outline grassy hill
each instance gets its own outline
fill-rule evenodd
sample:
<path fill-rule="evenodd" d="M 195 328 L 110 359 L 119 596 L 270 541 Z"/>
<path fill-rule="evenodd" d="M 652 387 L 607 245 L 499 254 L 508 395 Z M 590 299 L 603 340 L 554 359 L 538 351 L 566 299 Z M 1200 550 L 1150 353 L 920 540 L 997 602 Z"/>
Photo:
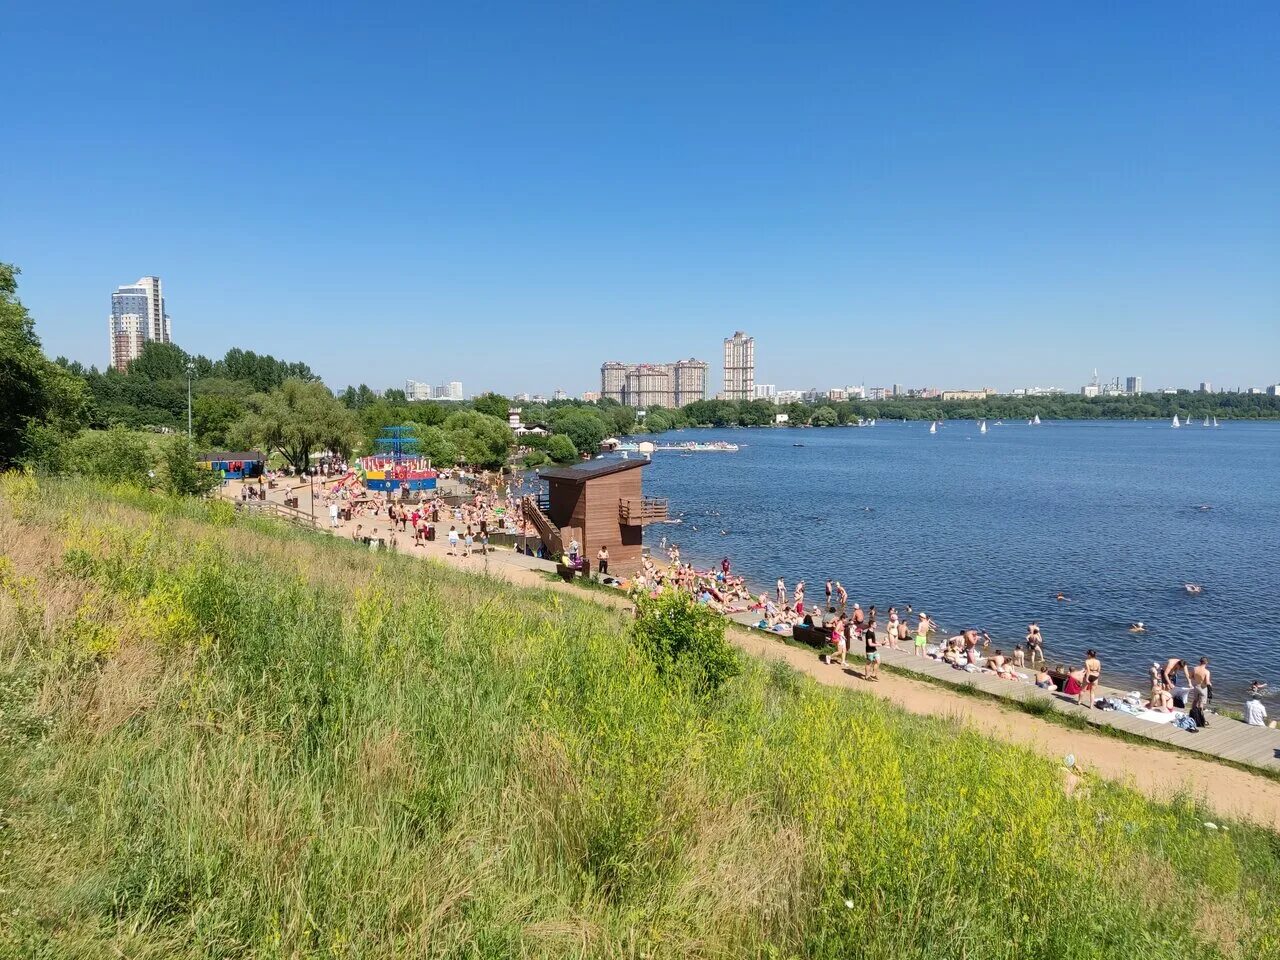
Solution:
<path fill-rule="evenodd" d="M 1111 784 L 1076 778 L 1032 754 L 753 662 L 711 698 L 655 672 L 617 612 L 555 592 L 526 590 L 408 558 L 373 556 L 347 542 L 235 518 L 229 507 L 8 476 L 0 485 L 0 956 L 49 957 L 874 957 L 1256 957 L 1280 955 L 1280 838 L 1260 830 L 1207 828 L 1191 804 L 1164 808 Z"/>

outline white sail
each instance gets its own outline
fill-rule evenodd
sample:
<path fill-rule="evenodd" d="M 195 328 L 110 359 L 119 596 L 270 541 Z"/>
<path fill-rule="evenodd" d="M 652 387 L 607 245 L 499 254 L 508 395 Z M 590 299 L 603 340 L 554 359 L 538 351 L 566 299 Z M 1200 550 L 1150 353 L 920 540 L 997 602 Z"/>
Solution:
<path fill-rule="evenodd" d="M 980 424 L 980 433 L 985 434 L 987 431 L 987 425 L 984 419 Z"/>
<path fill-rule="evenodd" d="M 1177 428 L 1181 426 L 1181 423 L 1177 414 L 1174 414 L 1172 422 L 1172 427 Z"/>
<path fill-rule="evenodd" d="M 1040 425 L 1041 422 L 1038 414 L 1034 415 L 1034 416 L 1032 421 L 1033 425 Z"/>
<path fill-rule="evenodd" d="M 1216 416 L 1215 416 L 1211 419 L 1213 420 L 1212 425 L 1215 428 L 1219 426 Z"/>
<path fill-rule="evenodd" d="M 929 431 L 932 434 L 936 434 L 937 430 L 937 425 L 936 421 L 932 422 Z"/>

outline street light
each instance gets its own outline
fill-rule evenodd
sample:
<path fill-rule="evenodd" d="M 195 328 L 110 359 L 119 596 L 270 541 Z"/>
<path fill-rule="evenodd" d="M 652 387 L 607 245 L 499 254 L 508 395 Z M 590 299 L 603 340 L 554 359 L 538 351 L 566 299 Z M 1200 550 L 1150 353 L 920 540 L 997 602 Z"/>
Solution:
<path fill-rule="evenodd" d="M 186 369 L 188 384 L 188 411 L 188 440 L 192 441 L 192 381 L 195 369 L 193 362 L 188 361 L 186 365 Z"/>

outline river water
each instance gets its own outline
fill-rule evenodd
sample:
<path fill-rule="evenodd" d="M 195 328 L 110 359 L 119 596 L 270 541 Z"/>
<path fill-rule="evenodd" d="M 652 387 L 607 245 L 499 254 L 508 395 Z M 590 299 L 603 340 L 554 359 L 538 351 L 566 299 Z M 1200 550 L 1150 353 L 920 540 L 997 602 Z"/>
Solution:
<path fill-rule="evenodd" d="M 928 423 L 879 423 L 875 428 L 686 430 L 662 435 L 657 442 L 728 440 L 740 445 L 739 453 L 656 453 L 645 473 L 645 495 L 670 498 L 672 515 L 682 523 L 648 527 L 645 540 L 656 555 L 665 541 L 679 544 L 684 559 L 704 568 L 727 556 L 756 589 L 772 593 L 775 577 L 807 580 L 807 597 L 821 603 L 825 578 L 841 579 L 853 600 L 885 610 L 891 604 L 929 611 L 948 630 L 983 627 L 1006 652 L 1023 639 L 1028 621 L 1040 622 L 1050 661 L 1079 661 L 1089 646 L 1098 649 L 1110 680 L 1143 689 L 1150 663 L 1170 655 L 1211 658 L 1218 696 L 1236 702 L 1254 677 L 1280 683 L 1280 423 L 1225 422 L 1219 429 L 1146 422 L 993 423 L 984 436 L 973 422 L 949 422 L 931 436 Z M 1128 632 L 1134 620 L 1147 624 L 1145 635 Z M 1203 585 L 1202 594 L 1188 595 L 1187 582 Z"/>

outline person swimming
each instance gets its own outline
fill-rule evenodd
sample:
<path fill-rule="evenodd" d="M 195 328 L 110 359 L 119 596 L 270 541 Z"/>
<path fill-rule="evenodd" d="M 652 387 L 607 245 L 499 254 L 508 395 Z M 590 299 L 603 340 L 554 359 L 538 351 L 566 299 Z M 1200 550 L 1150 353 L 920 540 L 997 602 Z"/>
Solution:
<path fill-rule="evenodd" d="M 1203 590 L 1202 586 L 1194 583 L 1185 583 L 1183 586 L 1185 592 L 1191 595 L 1196 595 L 1201 594 Z"/>
<path fill-rule="evenodd" d="M 1144 623 L 1139 621 L 1132 624 L 1129 628 L 1129 632 L 1134 633 L 1142 633 L 1147 631 Z"/>

